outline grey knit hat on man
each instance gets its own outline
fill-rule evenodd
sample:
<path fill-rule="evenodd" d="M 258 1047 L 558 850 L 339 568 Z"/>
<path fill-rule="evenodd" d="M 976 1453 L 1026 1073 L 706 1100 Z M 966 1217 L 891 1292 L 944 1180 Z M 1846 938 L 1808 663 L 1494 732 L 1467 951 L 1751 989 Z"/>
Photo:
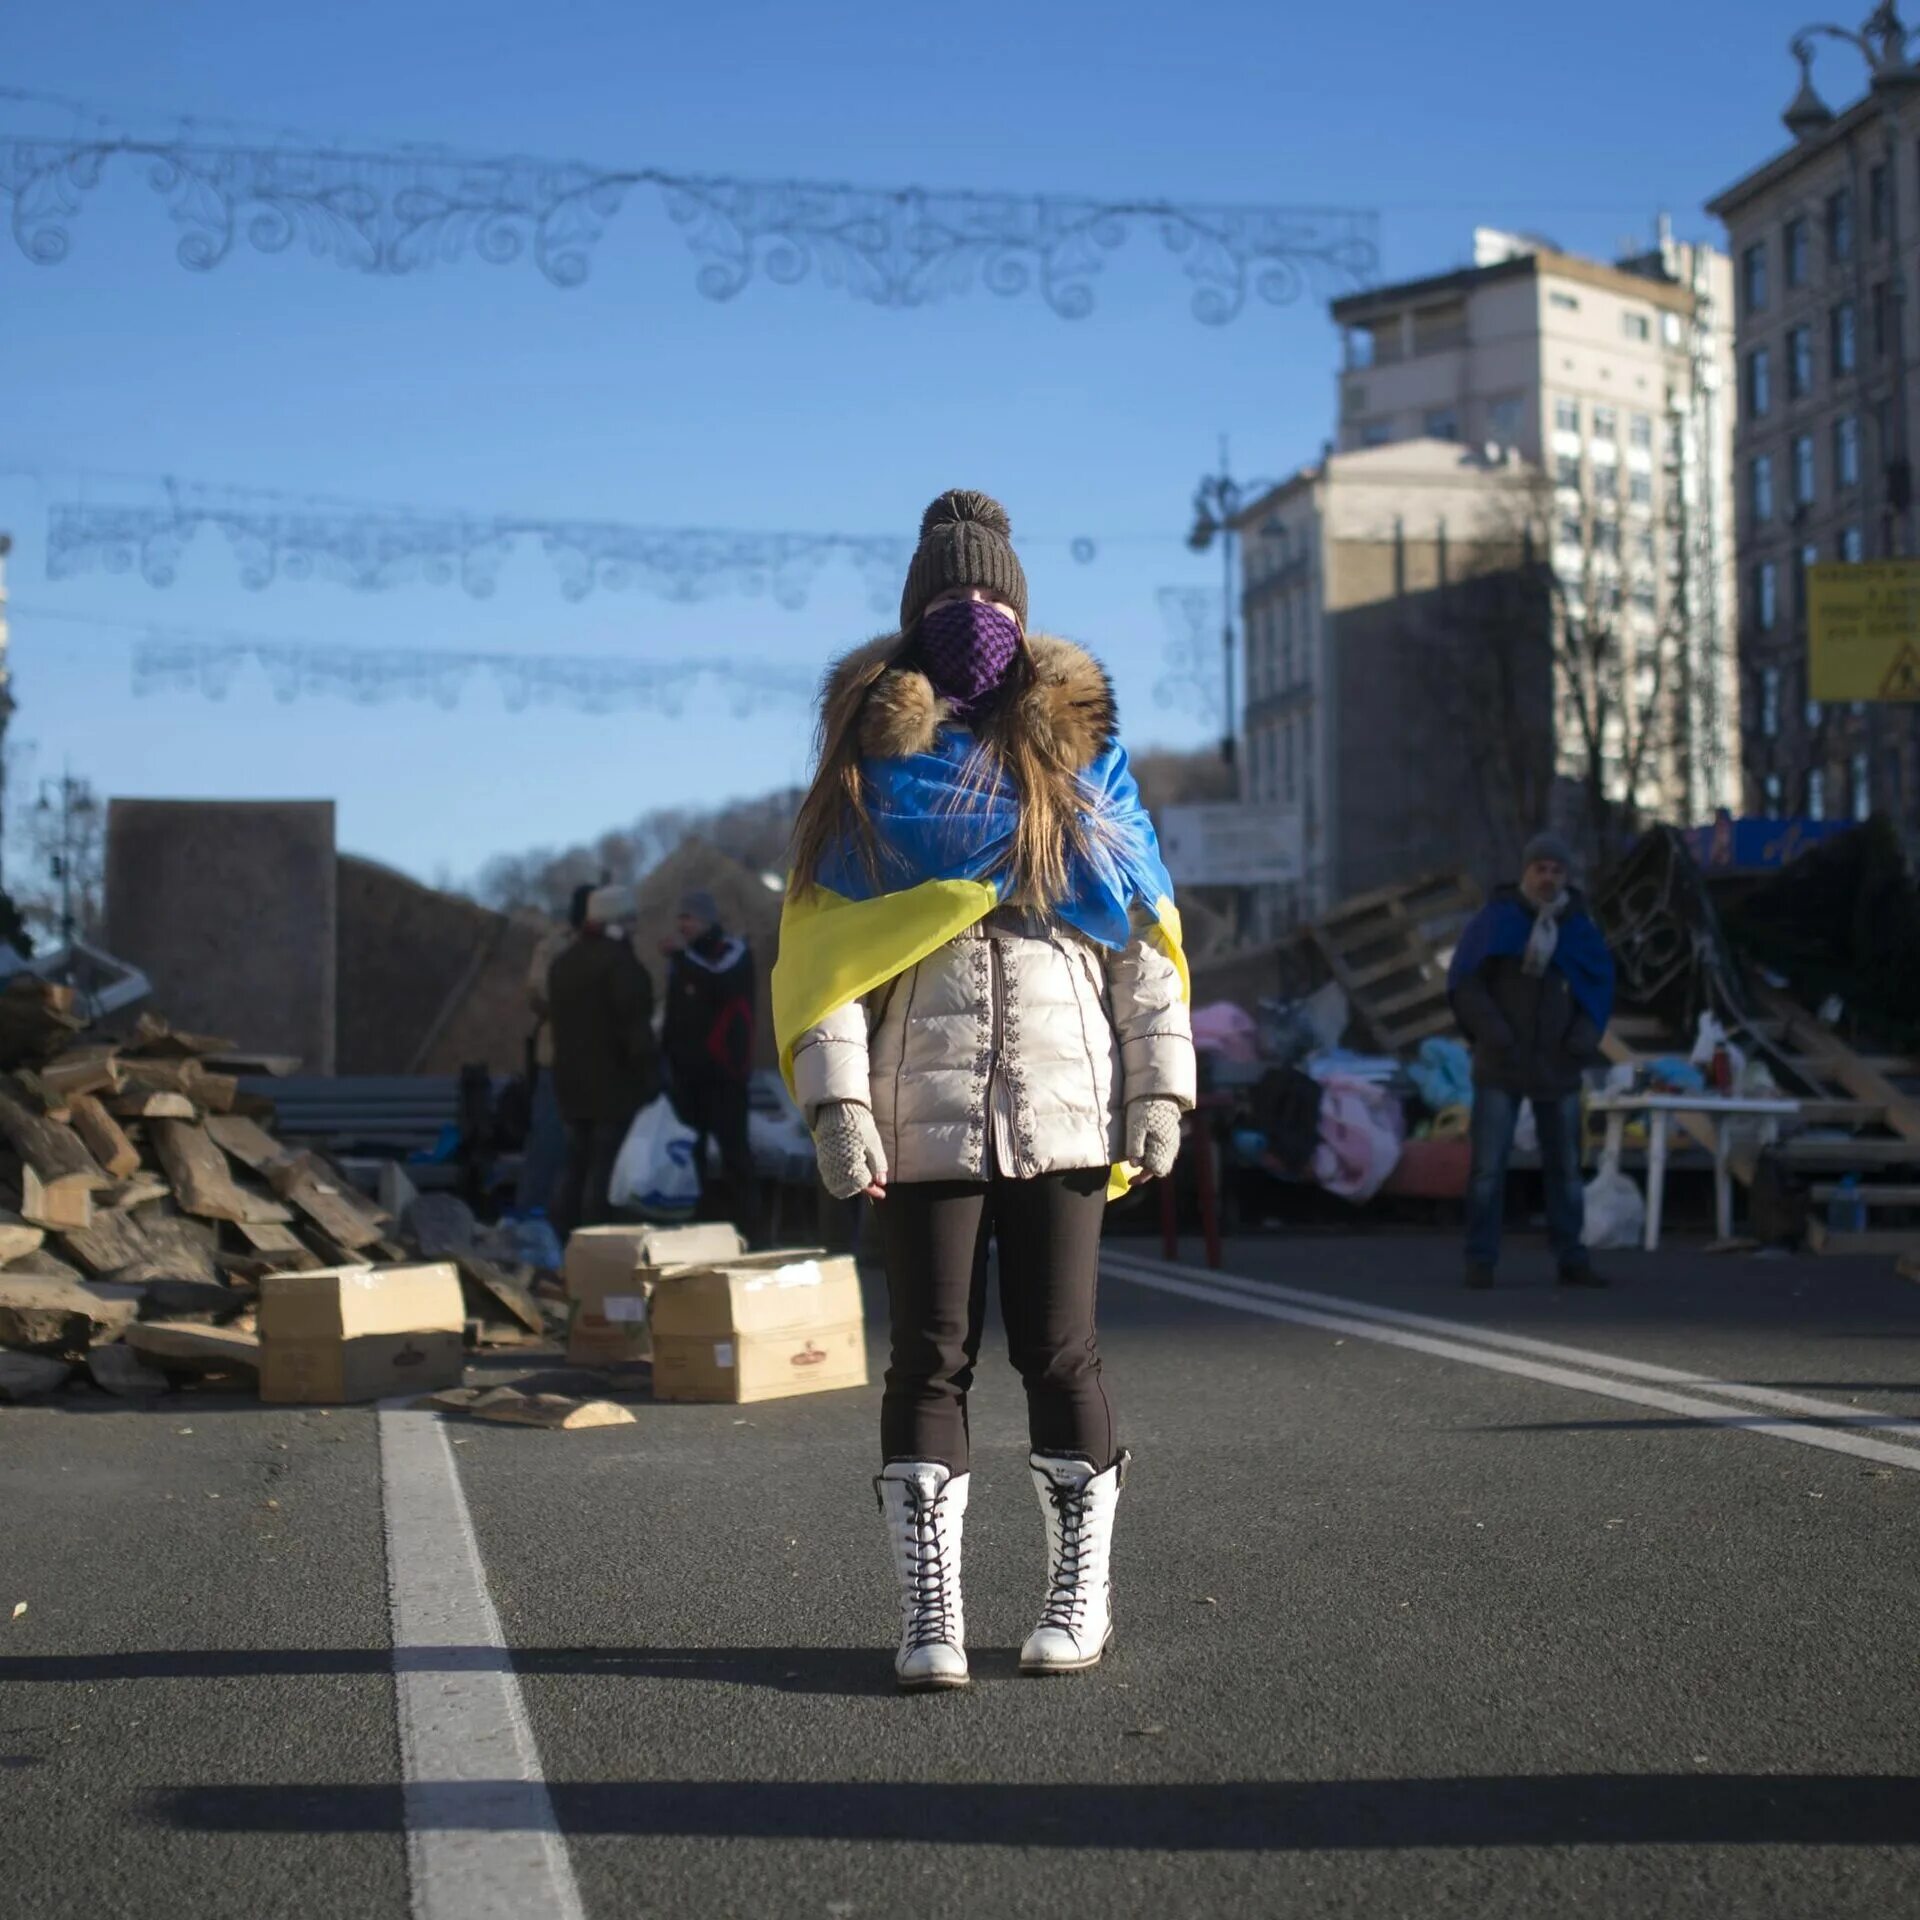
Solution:
<path fill-rule="evenodd" d="M 1567 841 L 1561 836 L 1551 831 L 1543 831 L 1534 835 L 1523 848 L 1521 859 L 1522 872 L 1536 861 L 1554 861 L 1571 871 L 1574 863 L 1572 851 Z"/>
<path fill-rule="evenodd" d="M 922 519 L 919 542 L 908 572 L 900 609 L 901 632 L 913 630 L 929 602 L 950 588 L 977 587 L 1013 610 L 1024 633 L 1027 626 L 1028 594 L 1024 570 L 1010 543 L 1010 520 L 1000 503 L 983 492 L 956 489 L 944 492 L 929 505 Z"/>

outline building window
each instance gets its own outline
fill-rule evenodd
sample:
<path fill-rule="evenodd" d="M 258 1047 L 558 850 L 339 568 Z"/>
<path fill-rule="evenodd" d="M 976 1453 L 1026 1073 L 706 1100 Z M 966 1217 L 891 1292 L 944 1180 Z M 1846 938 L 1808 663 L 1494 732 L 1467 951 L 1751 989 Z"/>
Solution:
<path fill-rule="evenodd" d="M 1856 369 L 1856 341 L 1855 310 L 1852 301 L 1843 301 L 1833 308 L 1830 315 L 1830 352 L 1831 370 L 1835 376 L 1851 375 Z"/>
<path fill-rule="evenodd" d="M 1868 754 L 1863 750 L 1852 753 L 1850 764 L 1850 796 L 1852 816 L 1856 822 L 1865 822 L 1872 812 L 1870 766 Z"/>
<path fill-rule="evenodd" d="M 1664 344 L 1670 348 L 1679 348 L 1682 343 L 1682 328 L 1679 316 L 1675 312 L 1667 311 L 1661 315 L 1662 335 Z"/>
<path fill-rule="evenodd" d="M 1633 505 L 1650 506 L 1652 502 L 1652 479 L 1649 473 L 1634 471 L 1629 476 L 1629 500 Z"/>
<path fill-rule="evenodd" d="M 1577 456 L 1559 455 L 1556 461 L 1556 484 L 1559 488 L 1578 490 L 1581 485 L 1581 465 Z"/>
<path fill-rule="evenodd" d="M 1783 246 L 1786 284 L 1790 287 L 1801 287 L 1807 284 L 1809 268 L 1809 241 L 1808 222 L 1804 216 L 1796 216 L 1785 223 L 1783 230 Z"/>
<path fill-rule="evenodd" d="M 1746 408 L 1749 419 L 1763 418 L 1770 412 L 1771 402 L 1770 379 L 1770 359 L 1768 349 L 1761 347 L 1751 351 L 1747 358 L 1745 388 Z"/>
<path fill-rule="evenodd" d="M 1750 465 L 1749 503 L 1751 519 L 1756 522 L 1771 521 L 1774 510 L 1772 460 L 1771 455 L 1759 455 L 1752 458 Z"/>
<path fill-rule="evenodd" d="M 1617 411 L 1611 406 L 1595 405 L 1592 414 L 1592 437 L 1603 442 L 1612 443 L 1617 440 Z"/>
<path fill-rule="evenodd" d="M 1870 239 L 1877 244 L 1887 238 L 1889 209 L 1888 168 L 1883 162 L 1870 168 L 1868 177 L 1869 227 Z"/>
<path fill-rule="evenodd" d="M 1360 443 L 1363 448 L 1371 448 L 1383 446 L 1390 443 L 1392 434 L 1390 422 L 1376 420 L 1363 423 L 1360 429 Z"/>
<path fill-rule="evenodd" d="M 1617 464 L 1611 462 L 1597 463 L 1592 468 L 1594 491 L 1597 497 L 1605 499 L 1617 499 L 1619 491 L 1619 473 Z"/>
<path fill-rule="evenodd" d="M 1793 478 L 1793 498 L 1796 505 L 1809 506 L 1814 503 L 1816 487 L 1814 443 L 1811 435 L 1803 434 L 1795 437 L 1792 444 Z"/>
<path fill-rule="evenodd" d="M 1635 413 L 1630 416 L 1629 429 L 1631 447 L 1636 450 L 1651 451 L 1653 422 L 1650 415 Z"/>
<path fill-rule="evenodd" d="M 1296 799 L 1295 734 L 1295 724 L 1290 718 L 1282 727 L 1280 737 L 1282 798 L 1289 802 Z"/>
<path fill-rule="evenodd" d="M 1812 392 L 1814 378 L 1814 363 L 1811 326 L 1802 325 L 1789 330 L 1787 338 L 1789 396 L 1801 399 Z"/>
<path fill-rule="evenodd" d="M 1857 487 L 1860 482 L 1860 436 L 1857 416 L 1849 414 L 1836 419 L 1833 426 L 1833 462 L 1836 487 L 1846 489 Z"/>
<path fill-rule="evenodd" d="M 1557 431 L 1578 433 L 1580 429 L 1580 407 L 1576 400 L 1560 396 L 1554 402 L 1554 424 Z"/>
<path fill-rule="evenodd" d="M 1891 329 L 1891 304 L 1888 283 L 1875 283 L 1871 293 L 1871 320 L 1872 350 L 1876 358 L 1884 357 L 1888 351 Z"/>
<path fill-rule="evenodd" d="M 1580 548 L 1584 541 L 1584 524 L 1579 515 L 1575 514 L 1562 515 L 1559 524 L 1559 543 L 1565 546 Z"/>
<path fill-rule="evenodd" d="M 1426 437 L 1451 441 L 1459 439 L 1459 427 L 1457 411 L 1451 407 L 1428 409 L 1423 420 L 1423 432 Z"/>
<path fill-rule="evenodd" d="M 1770 772 L 1763 780 L 1763 789 L 1765 817 L 1778 819 L 1781 815 L 1782 795 L 1782 783 L 1780 775 Z"/>
<path fill-rule="evenodd" d="M 1838 538 L 1838 557 L 1844 563 L 1859 564 L 1864 558 L 1863 536 L 1859 525 L 1850 525 L 1842 529 Z"/>
<path fill-rule="evenodd" d="M 1753 592 L 1755 623 L 1759 631 L 1770 632 L 1777 626 L 1778 606 L 1776 562 L 1763 561 L 1755 564 L 1753 571 Z"/>
<path fill-rule="evenodd" d="M 1574 295 L 1560 290 L 1551 290 L 1549 294 L 1549 306 L 1565 311 L 1579 311 L 1579 301 Z"/>
<path fill-rule="evenodd" d="M 1656 553 L 1655 540 L 1652 531 L 1648 529 L 1642 529 L 1636 534 L 1634 547 L 1635 557 L 1638 563 L 1649 568 L 1654 565 Z"/>
<path fill-rule="evenodd" d="M 1656 611 L 1658 601 L 1652 583 L 1644 582 L 1635 586 L 1632 592 L 1632 603 L 1637 612 L 1651 617 Z"/>
<path fill-rule="evenodd" d="M 1620 549 L 1620 529 L 1617 521 L 1601 519 L 1595 523 L 1595 550 L 1599 553 L 1617 556 Z"/>
<path fill-rule="evenodd" d="M 1525 396 L 1513 395 L 1495 399 L 1489 406 L 1489 420 L 1492 437 L 1497 444 L 1508 446 L 1516 445 L 1524 433 L 1526 412 Z"/>
<path fill-rule="evenodd" d="M 1742 256 L 1742 285 L 1744 309 L 1749 315 L 1765 311 L 1767 304 L 1767 253 L 1764 241 L 1746 247 Z"/>
<path fill-rule="evenodd" d="M 1807 772 L 1805 782 L 1805 814 L 1808 819 L 1818 821 L 1825 819 L 1825 778 L 1823 769 L 1815 768 Z"/>
<path fill-rule="evenodd" d="M 1804 701 L 1803 716 L 1806 729 L 1810 732 L 1815 732 L 1821 727 L 1823 720 L 1823 710 L 1820 702 L 1810 697 Z"/>
<path fill-rule="evenodd" d="M 1651 339 L 1651 325 L 1649 317 L 1642 313 L 1629 310 L 1622 313 L 1622 332 L 1631 341 L 1645 342 Z"/>
<path fill-rule="evenodd" d="M 1844 187 L 1827 196 L 1825 218 L 1828 259 L 1830 263 L 1842 263 L 1852 259 L 1854 247 L 1853 207 L 1850 189 Z"/>
<path fill-rule="evenodd" d="M 1810 543 L 1799 547 L 1795 567 L 1796 609 L 1802 620 L 1808 615 L 1810 603 L 1809 588 L 1809 569 L 1819 561 L 1818 547 Z"/>
<path fill-rule="evenodd" d="M 1780 726 L 1780 669 L 1770 666 L 1762 669 L 1760 679 L 1760 705 L 1759 726 L 1762 737 L 1769 740 L 1778 738 Z"/>

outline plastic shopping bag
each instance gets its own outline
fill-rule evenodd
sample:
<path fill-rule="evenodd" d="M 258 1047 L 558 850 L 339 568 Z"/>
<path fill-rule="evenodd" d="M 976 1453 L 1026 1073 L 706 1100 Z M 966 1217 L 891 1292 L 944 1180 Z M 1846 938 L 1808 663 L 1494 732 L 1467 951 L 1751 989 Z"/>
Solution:
<path fill-rule="evenodd" d="M 657 1219 L 684 1219 L 692 1214 L 701 1192 L 695 1161 L 696 1136 L 677 1116 L 664 1094 L 636 1115 L 616 1160 L 610 1184 L 610 1200 L 615 1207 L 631 1209 Z"/>
<path fill-rule="evenodd" d="M 1635 1180 L 1619 1170 L 1603 1165 L 1585 1189 L 1583 1243 L 1593 1249 L 1632 1247 L 1641 1244 L 1645 1223 L 1645 1200 Z"/>

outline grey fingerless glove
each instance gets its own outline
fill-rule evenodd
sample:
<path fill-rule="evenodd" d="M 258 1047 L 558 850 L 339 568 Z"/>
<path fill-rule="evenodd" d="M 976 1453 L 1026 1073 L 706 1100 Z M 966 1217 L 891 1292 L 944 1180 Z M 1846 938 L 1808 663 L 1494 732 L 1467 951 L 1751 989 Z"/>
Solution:
<path fill-rule="evenodd" d="M 823 1183 L 834 1198 L 844 1200 L 863 1192 L 869 1185 L 886 1183 L 888 1169 L 882 1144 L 870 1109 L 854 1102 L 830 1102 L 820 1108 L 813 1131 L 818 1166 Z"/>
<path fill-rule="evenodd" d="M 1155 1096 L 1134 1100 L 1127 1109 L 1125 1158 L 1149 1177 L 1164 1177 L 1172 1171 L 1178 1154 L 1180 1139 L 1180 1106 L 1173 1098 Z"/>

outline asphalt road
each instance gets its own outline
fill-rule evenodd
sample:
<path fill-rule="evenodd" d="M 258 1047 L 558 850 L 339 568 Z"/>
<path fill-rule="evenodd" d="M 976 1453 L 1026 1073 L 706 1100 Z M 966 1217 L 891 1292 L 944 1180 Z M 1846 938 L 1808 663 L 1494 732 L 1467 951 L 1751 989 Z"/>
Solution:
<path fill-rule="evenodd" d="M 495 1892 L 495 1910 L 616 1916 L 1157 1915 L 1920 1915 L 1920 1292 L 1876 1262 L 1619 1255 L 1611 1293 L 1556 1289 L 1543 1254 L 1517 1252 L 1495 1293 L 1464 1293 L 1452 1242 L 1332 1236 L 1241 1241 L 1228 1249 L 1233 1285 L 1140 1262 L 1146 1242 L 1120 1242 L 1103 1307 L 1110 1383 L 1136 1466 L 1120 1509 L 1117 1650 L 1095 1675 L 1033 1683 L 1014 1671 L 1042 1582 L 1041 1526 L 1025 1476 L 1018 1390 L 1003 1364 L 983 1369 L 967 1552 L 974 1687 L 961 1695 L 896 1697 L 889 1672 L 890 1595 L 870 1476 L 877 1389 L 751 1408 L 640 1406 L 637 1426 L 571 1435 L 465 1425 L 444 1434 L 511 1670 L 468 1641 L 414 1649 L 402 1662 L 452 1718 L 401 1737 L 387 1566 L 460 1566 L 436 1534 L 391 1541 L 375 1410 L 290 1411 L 184 1394 L 146 1410 L 78 1398 L 0 1415 L 0 1915 L 398 1916 L 478 1911 L 447 1890 L 553 1817 L 554 1899 Z M 458 1749 L 473 1676 L 525 1716 L 524 1780 L 501 1796 L 512 1753 Z M 402 1751 L 463 1767 L 474 1786 L 406 1775 Z"/>

